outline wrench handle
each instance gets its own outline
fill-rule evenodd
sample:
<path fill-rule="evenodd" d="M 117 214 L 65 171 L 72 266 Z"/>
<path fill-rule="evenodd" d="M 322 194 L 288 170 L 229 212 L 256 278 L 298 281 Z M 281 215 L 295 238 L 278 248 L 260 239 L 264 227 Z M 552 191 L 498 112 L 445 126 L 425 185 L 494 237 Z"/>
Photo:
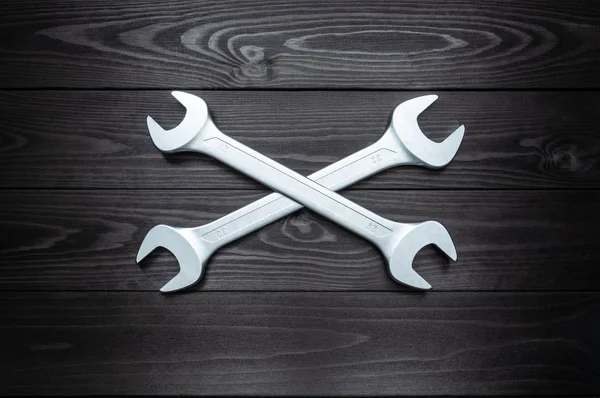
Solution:
<path fill-rule="evenodd" d="M 364 208 L 295 172 L 227 136 L 220 132 L 213 132 L 213 134 L 204 136 L 199 146 L 198 150 L 209 155 L 263 183 L 276 191 L 300 202 L 312 210 L 334 221 L 379 246 L 383 239 L 394 232 L 394 223 Z"/>
<path fill-rule="evenodd" d="M 214 250 L 294 212 L 302 208 L 302 205 L 278 193 L 274 192 L 213 222 L 198 228 L 198 233 L 202 240 L 215 246 Z M 308 178 L 331 190 L 337 191 L 345 188 L 365 178 L 391 167 L 402 164 L 402 159 L 396 151 L 386 148 L 382 140 L 375 143 L 308 176 Z"/>

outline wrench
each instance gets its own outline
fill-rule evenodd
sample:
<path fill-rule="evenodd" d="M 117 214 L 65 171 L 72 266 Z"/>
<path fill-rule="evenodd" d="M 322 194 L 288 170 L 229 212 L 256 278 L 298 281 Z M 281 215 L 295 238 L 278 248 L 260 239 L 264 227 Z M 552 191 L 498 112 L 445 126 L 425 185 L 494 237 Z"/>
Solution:
<path fill-rule="evenodd" d="M 451 238 L 441 224 L 432 221 L 418 224 L 402 224 L 387 220 L 323 188 L 341 189 L 368 176 L 393 166 L 410 164 L 434 168 L 444 167 L 454 157 L 465 133 L 462 125 L 442 143 L 435 143 L 424 136 L 417 123 L 417 116 L 438 98 L 434 95 L 423 96 L 404 102 L 395 109 L 392 122 L 382 137 L 374 144 L 313 174 L 309 178 L 320 183 L 306 186 L 304 177 L 289 170 L 226 136 L 218 130 L 208 115 L 208 108 L 202 99 L 186 93 L 172 92 L 173 96 L 185 106 L 187 113 L 180 125 L 166 132 L 149 115 L 147 121 L 149 130 L 156 147 L 165 152 L 196 151 L 208 154 L 248 174 L 252 174 L 246 167 L 257 167 L 268 177 L 259 179 L 274 189 L 294 195 L 297 188 L 291 189 L 281 186 L 290 183 L 304 192 L 299 195 L 305 200 L 309 195 L 310 208 L 320 213 L 327 212 L 327 206 L 333 207 L 334 214 L 323 214 L 376 244 L 388 260 L 392 277 L 398 282 L 420 289 L 428 289 L 432 287 L 412 269 L 412 258 L 423 246 L 433 243 L 455 261 L 456 254 Z M 141 261 L 158 246 L 165 247 L 174 254 L 180 265 L 180 273 L 162 288 L 161 292 L 174 292 L 195 284 L 201 279 L 206 261 L 220 247 L 234 240 L 299 209 L 301 205 L 277 193 L 273 193 L 214 222 L 195 228 L 175 228 L 160 224 L 148 232 L 138 252 L 137 261 Z"/>

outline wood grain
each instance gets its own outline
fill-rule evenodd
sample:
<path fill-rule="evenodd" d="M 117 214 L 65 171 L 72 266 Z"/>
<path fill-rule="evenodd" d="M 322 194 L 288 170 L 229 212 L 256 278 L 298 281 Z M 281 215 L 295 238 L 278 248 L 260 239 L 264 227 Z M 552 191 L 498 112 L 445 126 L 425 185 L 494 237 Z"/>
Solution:
<path fill-rule="evenodd" d="M 396 89 L 467 88 L 599 88 L 600 18 L 596 3 L 587 1 L 530 0 L 518 1 L 441 1 L 429 0 L 397 2 L 290 0 L 230 1 L 109 1 L 94 3 L 71 0 L 34 1 L 6 0 L 1 4 L 0 87 L 165 88 L 253 88 L 373 88 Z"/>
<path fill-rule="evenodd" d="M 600 14 L 596 3 L 583 0 L 461 1 L 274 0 L 58 1 L 7 0 L 0 2 L 0 318 L 0 395 L 259 395 L 600 396 L 600 247 L 596 233 L 600 222 Z M 459 261 L 451 263 L 432 247 L 423 248 L 414 261 L 415 269 L 434 285 L 434 292 L 418 293 L 393 283 L 382 257 L 372 245 L 312 212 L 299 211 L 219 250 L 207 264 L 204 281 L 181 294 L 163 296 L 156 291 L 178 271 L 174 256 L 160 249 L 139 266 L 134 257 L 147 230 L 159 223 L 189 227 L 208 223 L 269 193 L 267 188 L 205 156 L 196 154 L 162 155 L 151 143 L 144 118 L 150 114 L 167 128 L 179 124 L 184 112 L 166 89 L 194 91 L 208 102 L 213 118 L 221 130 L 306 176 L 364 147 L 380 138 L 396 105 L 415 96 L 436 93 L 441 98 L 418 119 L 429 138 L 440 141 L 462 123 L 467 131 L 458 155 L 447 169 L 434 171 L 412 166 L 389 170 L 356 185 L 342 194 L 389 219 L 408 222 L 436 219 L 447 227 L 457 246 Z"/>
<path fill-rule="evenodd" d="M 265 193 L 258 191 L 178 191 L 80 191 L 72 190 L 44 191 L 29 190 L 18 192 L 4 191 L 0 198 L 0 229 L 3 233 L 0 255 L 0 288 L 4 290 L 159 290 L 178 270 L 176 259 L 164 250 L 151 257 L 140 267 L 135 262 L 135 255 L 146 232 L 156 224 L 190 227 L 210 222 L 261 197 Z M 598 290 L 600 286 L 600 247 L 597 243 L 597 226 L 600 221 L 600 191 L 355 191 L 344 193 L 347 197 L 385 217 L 404 222 L 418 222 L 432 219 L 442 222 L 453 236 L 460 259 L 452 264 L 432 247 L 421 250 L 413 265 L 438 291 L 475 290 Z M 380 253 L 369 243 L 313 213 L 302 211 L 249 235 L 217 252 L 208 263 L 204 281 L 190 290 L 195 291 L 224 290 L 324 290 L 368 290 L 403 291 L 408 290 L 392 282 Z"/>
<path fill-rule="evenodd" d="M 167 91 L 151 92 L 127 91 L 37 91 L 17 92 L 3 91 L 0 97 L 0 188 L 158 188 L 263 189 L 261 185 L 207 156 L 195 154 L 162 155 L 153 145 L 147 131 L 145 117 L 150 114 L 166 127 L 175 127 L 183 119 L 184 109 Z M 462 123 L 466 126 L 465 138 L 456 158 L 441 172 L 415 167 L 405 167 L 389 170 L 356 185 L 354 189 L 475 188 L 600 188 L 600 137 L 597 120 L 600 107 L 600 92 L 442 92 L 439 100 L 418 118 L 423 130 L 434 140 L 442 140 Z M 375 142 L 385 131 L 394 109 L 399 103 L 425 93 L 405 92 L 241 92 L 197 91 L 208 103 L 214 119 L 223 131 L 300 173 L 307 175 Z"/>
<path fill-rule="evenodd" d="M 568 396 L 600 393 L 600 348 L 597 337 L 600 332 L 600 294 L 541 294 L 448 293 L 412 294 L 390 293 L 208 293 L 165 296 L 155 293 L 53 293 L 37 294 L 0 294 L 0 314 L 6 326 L 1 327 L 0 393 L 9 394 L 173 395 L 188 394 L 326 395 L 433 394 L 526 395 L 530 393 Z"/>

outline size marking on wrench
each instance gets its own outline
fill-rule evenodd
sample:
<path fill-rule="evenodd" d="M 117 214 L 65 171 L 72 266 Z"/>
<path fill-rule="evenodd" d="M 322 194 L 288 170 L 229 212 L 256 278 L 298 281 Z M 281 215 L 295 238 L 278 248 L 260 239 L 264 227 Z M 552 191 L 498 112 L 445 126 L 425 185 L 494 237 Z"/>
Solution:
<path fill-rule="evenodd" d="M 391 125 L 376 143 L 313 174 L 308 177 L 333 190 L 341 189 L 374 173 L 393 166 L 409 164 L 434 168 L 444 167 L 454 157 L 464 134 L 464 125 L 460 127 L 443 142 L 438 144 L 426 138 L 419 129 L 416 117 L 438 97 L 429 95 L 404 102 L 395 109 Z M 141 245 L 137 258 L 139 262 L 158 246 L 166 247 L 177 257 L 181 269 L 178 275 L 162 288 L 161 292 L 173 292 L 187 287 L 200 280 L 207 260 L 217 248 L 292 212 L 303 206 L 277 193 L 273 193 L 216 221 L 197 228 L 174 228 L 160 224 L 149 231 Z M 149 131 L 156 146 L 164 152 L 195 151 L 207 153 L 227 163 L 240 161 L 227 154 L 231 144 L 238 144 L 219 131 L 210 119 L 206 105 L 200 98 L 181 92 L 172 93 L 189 110 L 179 126 L 167 132 L 148 116 Z M 414 256 L 423 246 L 434 244 L 450 257 L 456 260 L 456 253 L 452 242 L 445 228 L 437 222 L 427 222 L 416 224 L 402 224 L 383 219 L 397 228 L 398 240 L 384 242 L 371 235 L 359 234 L 378 242 L 390 265 L 390 271 L 396 281 L 421 289 L 427 289 L 431 286 L 412 270 L 411 263 Z M 288 177 L 295 174 L 273 161 L 240 144 L 242 148 L 246 148 L 244 157 L 260 160 L 266 173 L 274 173 L 270 178 L 284 175 Z M 219 137 L 224 144 L 216 151 L 197 140 Z M 358 161 L 367 156 L 374 167 L 366 167 Z M 297 185 L 306 178 L 298 174 L 290 183 Z M 229 228 L 219 228 L 230 223 L 237 224 L 233 231 Z M 367 231 L 374 226 L 367 223 L 360 231 Z M 322 190 L 322 186 L 316 185 L 313 189 Z M 235 168 L 246 164 L 242 160 Z M 353 203 L 340 197 L 354 208 Z M 274 164 L 276 172 L 270 169 Z M 377 154 L 387 154 L 378 158 Z M 373 213 L 374 218 L 381 218 Z M 325 189 L 325 197 L 329 195 Z"/>
<path fill-rule="evenodd" d="M 206 241 L 212 243 L 222 240 L 227 240 L 232 236 L 245 229 L 250 229 L 255 224 L 260 222 L 271 215 L 272 211 L 271 204 L 286 198 L 280 196 L 265 204 L 257 208 L 255 208 L 236 218 L 219 225 L 219 226 L 202 235 L 201 238 Z"/>
<path fill-rule="evenodd" d="M 340 169 L 334 170 L 320 178 L 312 179 L 325 187 L 331 187 L 334 183 L 336 187 L 343 181 L 338 181 L 343 173 L 350 181 L 345 184 L 349 185 L 356 181 L 356 176 L 373 174 L 381 170 L 401 164 L 405 161 L 406 157 L 401 157 L 398 152 L 385 148 L 379 149 L 372 152 L 368 153 L 361 157 L 358 156 L 363 152 L 367 152 L 370 147 L 356 153 L 357 159 L 350 161 Z M 335 178 L 328 178 L 335 175 Z M 337 190 L 335 188 L 330 189 Z"/>

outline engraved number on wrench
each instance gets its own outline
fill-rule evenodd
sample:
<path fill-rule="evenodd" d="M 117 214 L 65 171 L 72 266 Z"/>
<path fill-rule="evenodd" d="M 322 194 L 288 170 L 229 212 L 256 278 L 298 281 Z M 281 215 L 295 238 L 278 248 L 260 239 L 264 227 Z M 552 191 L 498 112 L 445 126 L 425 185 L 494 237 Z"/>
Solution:
<path fill-rule="evenodd" d="M 373 154 L 375 155 L 371 155 L 371 159 L 372 163 L 377 163 L 382 161 L 383 159 L 382 155 L 380 154 Z"/>
<path fill-rule="evenodd" d="M 376 230 L 378 226 L 379 225 L 373 222 L 369 222 L 367 226 L 367 230 L 372 233 L 375 233 Z"/>

